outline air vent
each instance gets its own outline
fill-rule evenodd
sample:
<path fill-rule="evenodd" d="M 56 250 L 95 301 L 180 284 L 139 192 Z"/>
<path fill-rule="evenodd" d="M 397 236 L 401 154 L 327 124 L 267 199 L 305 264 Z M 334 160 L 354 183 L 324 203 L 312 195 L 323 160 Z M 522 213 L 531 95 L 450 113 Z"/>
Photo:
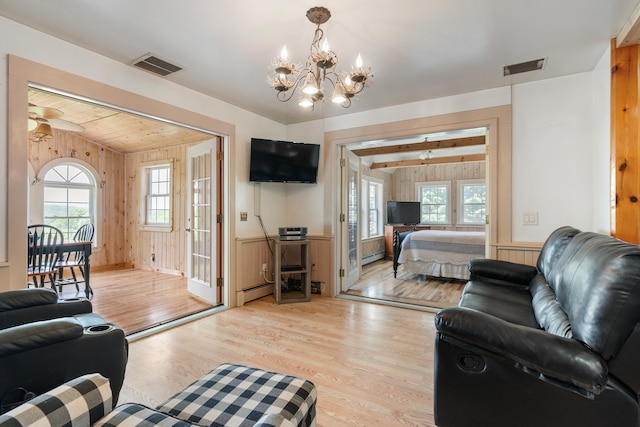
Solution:
<path fill-rule="evenodd" d="M 157 75 L 163 76 L 164 77 L 170 74 L 174 73 L 183 69 L 182 67 L 176 65 L 159 58 L 156 56 L 149 53 L 129 63 L 134 66 Z"/>
<path fill-rule="evenodd" d="M 545 63 L 545 59 L 539 59 L 506 66 L 503 67 L 503 75 L 506 76 L 542 69 Z"/>

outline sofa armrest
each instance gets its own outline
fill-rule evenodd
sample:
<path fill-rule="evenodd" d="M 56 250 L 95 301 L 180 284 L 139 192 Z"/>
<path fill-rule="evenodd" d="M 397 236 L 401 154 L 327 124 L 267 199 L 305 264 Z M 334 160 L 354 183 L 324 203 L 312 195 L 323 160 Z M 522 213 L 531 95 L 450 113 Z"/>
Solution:
<path fill-rule="evenodd" d="M 42 393 L 76 377 L 91 373 L 98 373 L 109 379 L 113 402 L 117 402 L 118 396 L 123 383 L 128 355 L 128 344 L 123 330 L 115 325 L 108 323 L 102 319 L 102 324 L 97 324 L 98 318 L 93 315 L 89 326 L 82 325 L 82 319 L 74 318 L 56 319 L 18 326 L 0 331 L 0 347 L 3 351 L 0 356 L 0 399 L 13 389 L 20 387 L 37 394 Z"/>
<path fill-rule="evenodd" d="M 87 298 L 77 298 L 65 300 L 60 299 L 54 290 L 46 288 L 28 288 L 26 289 L 14 290 L 0 293 L 0 329 L 4 329 L 31 322 L 65 317 L 92 312 L 92 304 Z"/>
<path fill-rule="evenodd" d="M 78 377 L 34 398 L 23 404 L 0 416 L 0 425 L 41 425 L 64 426 L 88 426 L 93 424 L 112 410 L 112 397 L 108 379 L 94 373 Z M 55 410 L 56 408 L 64 406 L 65 410 Z"/>
<path fill-rule="evenodd" d="M 488 352 L 500 355 L 514 362 L 525 371 L 540 374 L 551 382 L 569 384 L 571 389 L 587 396 L 601 393 L 606 388 L 608 369 L 604 360 L 578 341 L 550 334 L 542 330 L 513 324 L 482 312 L 461 307 L 451 307 L 439 311 L 435 317 L 436 328 L 443 337 L 452 337 L 462 342 Z"/>
<path fill-rule="evenodd" d="M 468 265 L 470 276 L 470 280 L 475 281 L 486 281 L 487 278 L 490 282 L 496 280 L 505 285 L 516 285 L 520 287 L 528 287 L 530 282 L 538 273 L 536 267 L 507 261 L 488 259 L 477 258 L 469 260 Z"/>
<path fill-rule="evenodd" d="M 72 318 L 64 318 L 45 321 L 35 322 L 6 329 L 0 331 L 0 358 L 1 358 L 70 340 L 79 338 L 83 335 L 84 329 L 82 325 L 76 320 Z"/>

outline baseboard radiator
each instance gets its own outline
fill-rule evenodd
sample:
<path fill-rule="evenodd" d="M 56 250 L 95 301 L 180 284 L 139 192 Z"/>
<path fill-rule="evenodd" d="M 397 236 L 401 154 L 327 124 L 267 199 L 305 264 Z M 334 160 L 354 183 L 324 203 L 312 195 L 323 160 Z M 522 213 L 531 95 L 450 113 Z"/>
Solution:
<path fill-rule="evenodd" d="M 378 253 L 370 254 L 362 258 L 362 265 L 365 265 L 384 258 L 385 254 L 384 252 L 376 252 Z"/>
<path fill-rule="evenodd" d="M 254 287 L 242 290 L 238 294 L 238 299 L 237 303 L 239 307 L 240 306 L 247 302 L 255 300 L 271 294 L 273 294 L 273 284 L 265 283 Z"/>

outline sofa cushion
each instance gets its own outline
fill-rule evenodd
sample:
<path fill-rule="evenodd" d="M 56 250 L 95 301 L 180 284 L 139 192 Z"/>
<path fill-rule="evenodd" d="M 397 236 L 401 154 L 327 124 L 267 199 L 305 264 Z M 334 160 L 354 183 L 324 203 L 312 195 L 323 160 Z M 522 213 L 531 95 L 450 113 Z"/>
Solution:
<path fill-rule="evenodd" d="M 552 334 L 568 338 L 572 338 L 571 325 L 566 314 L 563 310 L 559 302 L 556 298 L 556 294 L 546 281 L 543 275 L 540 274 L 531 281 L 530 291 L 532 296 L 532 305 L 536 319 L 541 328 Z"/>
<path fill-rule="evenodd" d="M 69 427 L 78 426 L 86 427 L 91 425 L 101 418 L 112 409 L 112 395 L 108 379 L 98 374 L 89 374 L 74 379 L 50 391 L 36 397 L 8 412 L 0 416 L 0 424 L 4 427 L 31 426 L 31 425 L 56 427 L 61 426 Z"/>
<path fill-rule="evenodd" d="M 574 236 L 581 232 L 579 230 L 569 226 L 565 226 L 557 229 L 547 238 L 540 252 L 536 265 L 539 272 L 546 276 L 550 273 L 567 246 Z"/>
<path fill-rule="evenodd" d="M 585 232 L 575 236 L 569 244 L 553 270 L 548 281 L 571 324 L 573 338 L 585 344 L 606 360 L 610 360 L 616 355 L 640 320 L 640 246 L 626 243 L 612 237 L 589 232 Z"/>
<path fill-rule="evenodd" d="M 298 426 L 315 425 L 315 405 L 317 397 L 315 386 L 309 380 L 234 364 L 223 364 L 175 395 L 159 406 L 157 410 L 194 424 L 217 426 L 252 426 L 268 413 L 279 413 Z"/>
<path fill-rule="evenodd" d="M 470 281 L 466 284 L 459 302 L 458 306 L 481 311 L 506 321 L 521 325 L 535 328 L 539 328 L 537 321 L 531 307 L 531 295 L 528 289 L 517 287 L 510 287 L 498 285 L 492 282 L 478 281 Z"/>

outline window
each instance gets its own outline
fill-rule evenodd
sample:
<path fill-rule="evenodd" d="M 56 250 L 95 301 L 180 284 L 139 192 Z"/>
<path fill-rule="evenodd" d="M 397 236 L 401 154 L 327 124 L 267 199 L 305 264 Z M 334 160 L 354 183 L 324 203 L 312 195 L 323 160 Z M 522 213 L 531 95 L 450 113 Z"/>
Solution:
<path fill-rule="evenodd" d="M 362 229 L 362 239 L 382 236 L 382 222 L 383 218 L 382 209 L 382 197 L 383 187 L 382 182 L 370 177 L 366 177 L 362 179 L 362 212 L 363 224 L 367 224 Z"/>
<path fill-rule="evenodd" d="M 43 210 L 43 223 L 61 229 L 65 240 L 71 240 L 79 227 L 88 222 L 95 223 L 96 212 L 95 194 L 96 186 L 94 177 L 86 168 L 74 163 L 69 162 L 57 164 L 45 173 L 44 177 Z"/>
<path fill-rule="evenodd" d="M 465 180 L 458 183 L 458 196 L 459 203 L 458 210 L 459 214 L 458 223 L 462 225 L 483 225 L 486 221 L 486 186 L 484 180 Z"/>
<path fill-rule="evenodd" d="M 171 208 L 172 202 L 171 187 L 172 189 L 172 164 L 165 161 L 160 162 L 146 163 L 141 166 L 141 218 L 140 223 L 142 229 L 160 231 L 171 231 L 172 221 L 172 212 Z"/>
<path fill-rule="evenodd" d="M 428 182 L 417 183 L 418 199 L 421 204 L 421 223 L 426 224 L 450 224 L 450 181 L 435 181 L 426 183 Z"/>

